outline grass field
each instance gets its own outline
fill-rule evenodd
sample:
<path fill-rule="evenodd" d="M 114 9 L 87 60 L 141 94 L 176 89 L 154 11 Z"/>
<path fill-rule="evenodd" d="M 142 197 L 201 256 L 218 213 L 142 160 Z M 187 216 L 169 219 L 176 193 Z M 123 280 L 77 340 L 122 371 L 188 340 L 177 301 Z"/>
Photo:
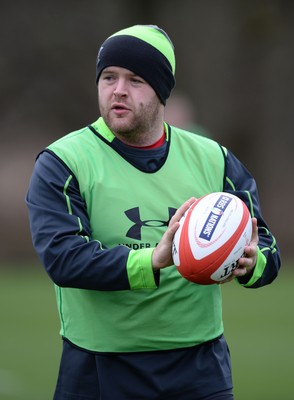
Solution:
<path fill-rule="evenodd" d="M 223 285 L 223 297 L 225 332 L 231 350 L 236 400 L 292 400 L 294 389 L 294 342 L 293 338 L 294 324 L 294 267 L 283 267 L 278 279 L 270 286 L 257 290 L 245 290 L 234 283 Z M 59 328 L 53 287 L 41 267 L 30 268 L 25 264 L 16 269 L 3 266 L 0 270 L 0 298 L 1 302 L 0 315 L 1 326 L 0 355 L 0 400 L 51 400 L 57 374 L 61 349 L 61 341 L 58 334 Z"/>

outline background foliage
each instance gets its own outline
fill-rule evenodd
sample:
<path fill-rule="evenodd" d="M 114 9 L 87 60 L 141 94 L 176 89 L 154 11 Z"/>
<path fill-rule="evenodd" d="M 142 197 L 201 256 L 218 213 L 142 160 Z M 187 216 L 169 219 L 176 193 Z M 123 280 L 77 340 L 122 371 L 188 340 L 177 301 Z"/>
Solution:
<path fill-rule="evenodd" d="M 288 211 L 292 209 L 293 185 L 289 177 L 294 170 L 293 148 L 294 104 L 294 1 L 287 0 L 169 0 L 168 5 L 165 0 L 110 0 L 104 1 L 50 0 L 14 0 L 0 2 L 1 23 L 0 28 L 1 53 L 0 58 L 0 130 L 1 134 L 0 181 L 0 215 L 2 228 L 0 232 L 0 260 L 33 258 L 24 199 L 35 156 L 47 145 L 64 134 L 93 122 L 98 116 L 97 98 L 95 82 L 95 63 L 98 49 L 105 38 L 117 30 L 136 23 L 156 24 L 165 29 L 174 43 L 177 59 L 176 88 L 172 97 L 185 99 L 174 109 L 172 100 L 167 103 L 173 112 L 167 112 L 166 120 L 185 126 L 197 126 L 235 152 L 257 179 L 264 216 L 278 240 L 284 256 L 292 257 L 293 214 Z"/>

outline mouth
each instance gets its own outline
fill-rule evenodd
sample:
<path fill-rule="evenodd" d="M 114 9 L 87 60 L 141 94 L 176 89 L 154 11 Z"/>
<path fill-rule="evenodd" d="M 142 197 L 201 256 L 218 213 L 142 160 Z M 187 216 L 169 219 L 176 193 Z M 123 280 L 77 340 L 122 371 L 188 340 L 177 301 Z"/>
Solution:
<path fill-rule="evenodd" d="M 111 110 L 114 110 L 116 112 L 120 112 L 118 113 L 125 112 L 130 111 L 130 110 L 125 104 L 121 103 L 114 103 L 113 105 L 112 103 Z"/>

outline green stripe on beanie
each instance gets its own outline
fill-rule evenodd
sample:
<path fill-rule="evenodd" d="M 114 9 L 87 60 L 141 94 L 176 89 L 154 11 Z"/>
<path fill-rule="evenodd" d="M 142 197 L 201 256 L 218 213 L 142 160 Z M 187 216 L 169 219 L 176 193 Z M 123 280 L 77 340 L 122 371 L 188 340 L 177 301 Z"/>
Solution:
<path fill-rule="evenodd" d="M 135 26 L 128 28 L 122 30 L 110 36 L 112 37 L 119 35 L 130 35 L 138 38 L 148 43 L 154 47 L 162 53 L 167 59 L 171 65 L 173 75 L 175 75 L 175 60 L 174 47 L 167 33 L 155 25 L 135 25 Z"/>
<path fill-rule="evenodd" d="M 175 80 L 174 76 L 175 70 L 175 58 L 173 45 L 167 34 L 161 29 L 156 26 L 150 25 L 137 25 L 132 27 L 124 29 L 114 34 L 107 38 L 100 48 L 97 59 L 96 68 L 96 81 L 97 83 L 103 69 L 110 66 L 119 66 L 130 70 L 147 81 L 155 91 L 164 105 L 175 84 Z"/>

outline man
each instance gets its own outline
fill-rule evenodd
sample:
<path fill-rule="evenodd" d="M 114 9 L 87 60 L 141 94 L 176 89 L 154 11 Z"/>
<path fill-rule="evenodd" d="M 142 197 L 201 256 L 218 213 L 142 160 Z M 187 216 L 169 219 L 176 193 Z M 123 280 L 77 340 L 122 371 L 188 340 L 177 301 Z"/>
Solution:
<path fill-rule="evenodd" d="M 182 278 L 173 265 L 171 252 L 173 236 L 178 227 L 180 217 L 196 199 L 210 192 L 221 191 L 232 192 L 247 203 L 253 218 L 253 233 L 252 240 L 232 277 L 245 287 L 256 288 L 270 283 L 277 275 L 280 265 L 279 252 L 274 239 L 261 215 L 255 180 L 230 151 L 211 140 L 164 124 L 164 106 L 175 83 L 175 61 L 173 45 L 165 32 L 157 27 L 137 25 L 118 32 L 107 39 L 100 48 L 96 64 L 100 118 L 89 126 L 69 134 L 49 146 L 38 156 L 32 176 L 27 196 L 33 244 L 47 272 L 55 284 L 64 347 L 54 399 L 150 400 L 155 399 L 183 400 L 212 399 L 233 400 L 229 351 L 223 333 L 220 285 L 196 285 Z"/>

